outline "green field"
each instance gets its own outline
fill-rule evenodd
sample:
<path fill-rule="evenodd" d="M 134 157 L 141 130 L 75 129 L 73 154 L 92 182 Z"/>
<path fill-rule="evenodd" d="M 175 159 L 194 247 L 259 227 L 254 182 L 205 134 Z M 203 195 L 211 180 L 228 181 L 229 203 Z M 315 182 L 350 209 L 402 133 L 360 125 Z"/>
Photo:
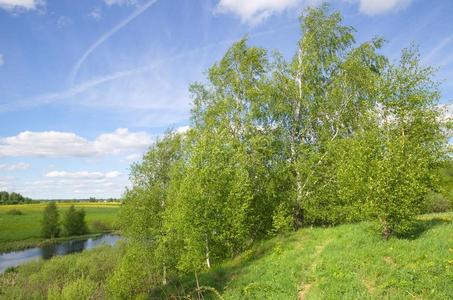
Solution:
<path fill-rule="evenodd" d="M 410 236 L 397 238 L 393 237 L 386 241 L 377 234 L 375 223 L 367 222 L 327 228 L 306 228 L 285 236 L 281 236 L 259 243 L 238 257 L 199 275 L 199 279 L 205 299 L 410 299 L 453 299 L 453 212 L 421 216 L 417 228 Z M 0 299 L 46 299 L 49 295 L 51 299 L 110 299 L 106 283 L 118 263 L 122 253 L 122 244 L 115 247 L 107 247 L 20 266 L 17 270 L 0 276 Z M 150 292 L 150 299 L 197 299 L 195 291 L 196 285 L 193 274 L 189 274 L 185 277 L 173 278 L 167 285 Z"/>
<path fill-rule="evenodd" d="M 47 203 L 35 203 L 37 204 L 3 205 L 0 206 L 0 252 L 32 246 L 44 240 L 41 237 L 41 227 L 40 223 L 42 218 L 42 212 Z M 115 224 L 117 214 L 120 203 L 93 203 L 89 202 L 85 203 L 71 203 L 57 203 L 60 213 L 60 220 L 65 212 L 72 204 L 77 208 L 83 208 L 86 213 L 86 219 L 90 233 L 97 233 L 103 231 L 98 226 L 94 226 L 94 223 L 103 223 L 107 229 L 113 229 Z M 9 215 L 8 211 L 15 209 L 22 211 L 22 215 Z"/>

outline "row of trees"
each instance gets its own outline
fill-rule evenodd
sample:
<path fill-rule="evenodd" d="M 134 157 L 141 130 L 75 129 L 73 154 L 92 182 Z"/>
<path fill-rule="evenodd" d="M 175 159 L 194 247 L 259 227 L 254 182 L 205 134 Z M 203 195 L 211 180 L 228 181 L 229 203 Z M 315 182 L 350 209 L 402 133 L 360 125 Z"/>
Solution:
<path fill-rule="evenodd" d="M 424 205 L 425 194 L 436 187 L 438 169 L 446 158 L 446 123 L 437 105 L 439 94 L 431 67 L 421 67 L 419 56 L 414 48 L 404 50 L 398 63 L 392 63 L 378 51 L 384 42 L 380 37 L 356 46 L 354 38 L 354 28 L 343 25 L 340 13 L 329 14 L 327 7 L 309 10 L 301 18 L 302 35 L 293 58 L 289 62 L 278 54 L 270 56 L 265 49 L 247 46 L 246 38 L 233 45 L 221 60 L 209 69 L 207 84 L 196 83 L 189 88 L 194 98 L 190 130 L 184 134 L 169 132 L 154 145 L 139 163 L 132 167 L 131 180 L 134 186 L 126 192 L 121 218 L 124 233 L 130 242 L 130 249 L 109 284 L 121 296 L 143 290 L 144 280 L 165 283 L 168 274 L 202 270 L 240 253 L 254 242 L 269 235 L 296 229 L 306 225 L 332 225 L 363 220 L 378 220 L 384 237 L 409 230 L 416 215 Z"/>
<path fill-rule="evenodd" d="M 46 238 L 54 238 L 59 236 L 61 232 L 61 224 L 63 227 L 63 234 L 67 236 L 73 236 L 82 235 L 87 233 L 87 226 L 85 220 L 85 213 L 83 209 L 77 210 L 72 204 L 69 208 L 64 214 L 62 221 L 60 225 L 60 217 L 59 212 L 57 206 L 54 202 L 50 202 L 45 208 L 43 213 L 42 226 L 42 236 Z"/>
<path fill-rule="evenodd" d="M 22 204 L 31 203 L 32 201 L 32 199 L 25 197 L 18 193 L 12 192 L 13 193 L 9 193 L 5 191 L 0 191 L 0 205 L 5 205 Z"/>

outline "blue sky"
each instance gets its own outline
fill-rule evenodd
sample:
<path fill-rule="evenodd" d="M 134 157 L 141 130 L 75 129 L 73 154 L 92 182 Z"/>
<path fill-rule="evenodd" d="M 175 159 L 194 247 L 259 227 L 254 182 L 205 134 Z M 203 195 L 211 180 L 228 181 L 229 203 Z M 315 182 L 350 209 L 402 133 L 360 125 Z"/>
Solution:
<path fill-rule="evenodd" d="M 129 165 L 140 157 L 151 143 L 169 127 L 182 130 L 187 126 L 190 107 L 189 83 L 204 80 L 204 73 L 212 63 L 218 60 L 231 43 L 247 34 L 251 44 L 277 50 L 289 58 L 294 53 L 299 34 L 298 15 L 307 5 L 317 5 L 320 1 L 308 0 L 81 0 L 0 0 L 0 190 L 15 191 L 34 198 L 54 198 L 119 197 L 128 183 Z M 419 46 L 423 63 L 439 68 L 438 79 L 442 81 L 442 104 L 450 104 L 453 97 L 453 1 L 395 0 L 331 0 L 331 8 L 343 12 L 345 23 L 357 29 L 357 43 L 382 35 L 388 42 L 382 52 L 393 59 L 397 59 L 402 49 L 414 43 Z"/>

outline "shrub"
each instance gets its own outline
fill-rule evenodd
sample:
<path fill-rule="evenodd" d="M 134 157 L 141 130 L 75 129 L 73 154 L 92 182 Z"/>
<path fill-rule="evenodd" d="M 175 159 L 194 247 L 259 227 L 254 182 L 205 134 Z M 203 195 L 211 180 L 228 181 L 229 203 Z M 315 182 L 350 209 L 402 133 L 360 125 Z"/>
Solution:
<path fill-rule="evenodd" d="M 445 212 L 451 209 L 451 204 L 449 200 L 443 195 L 440 193 L 431 193 L 427 195 L 426 200 L 425 212 L 428 213 L 432 213 Z"/>
<path fill-rule="evenodd" d="M 104 296 L 104 286 L 107 279 L 118 264 L 123 252 L 122 244 L 119 244 L 114 247 L 104 246 L 77 254 L 54 257 L 52 260 L 31 262 L 17 268 L 17 271 L 4 274 L 0 277 L 0 299 L 111 299 Z M 76 290 L 80 291 L 77 297 L 73 297 Z M 85 283 L 88 287 L 82 287 Z M 96 283 L 95 288 L 93 283 Z"/>
<path fill-rule="evenodd" d="M 58 287 L 53 287 L 49 289 L 48 294 L 48 299 L 52 299 L 59 300 L 59 299 L 66 300 L 75 300 L 90 299 L 94 299 L 93 294 L 95 294 L 97 290 L 97 284 L 91 280 L 83 277 L 72 282 L 68 283 L 59 291 Z"/>
<path fill-rule="evenodd" d="M 17 209 L 13 209 L 9 210 L 5 213 L 8 215 L 23 215 L 22 211 L 21 211 Z"/>
<path fill-rule="evenodd" d="M 45 208 L 43 213 L 42 226 L 42 236 L 46 238 L 53 238 L 58 237 L 59 233 L 60 233 L 59 220 L 59 213 L 56 205 L 54 202 L 50 202 Z"/>
<path fill-rule="evenodd" d="M 135 298 L 139 295 L 143 295 L 147 293 L 155 282 L 152 277 L 152 264 L 148 250 L 143 245 L 137 244 L 129 244 L 125 253 L 121 259 L 120 263 L 107 282 L 107 290 L 113 299 L 128 299 Z"/>
<path fill-rule="evenodd" d="M 102 232 L 107 231 L 111 229 L 109 225 L 99 220 L 94 220 L 91 224 L 91 230 L 94 232 Z"/>

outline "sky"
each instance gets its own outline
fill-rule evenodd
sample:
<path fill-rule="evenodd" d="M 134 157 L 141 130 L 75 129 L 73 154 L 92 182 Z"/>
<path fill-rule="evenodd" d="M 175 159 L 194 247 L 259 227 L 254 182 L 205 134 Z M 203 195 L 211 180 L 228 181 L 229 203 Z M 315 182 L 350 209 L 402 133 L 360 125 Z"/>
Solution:
<path fill-rule="evenodd" d="M 35 199 L 114 198 L 121 196 L 129 182 L 130 165 L 140 159 L 150 145 L 168 129 L 183 131 L 187 129 L 191 104 L 188 88 L 191 83 L 205 80 L 205 72 L 212 64 L 220 59 L 225 51 L 235 41 L 248 35 L 249 44 L 279 51 L 288 59 L 294 54 L 300 34 L 298 17 L 305 7 L 321 4 L 317 0 L 40 0 L 0 0 L 0 190 L 13 191 Z M 381 52 L 396 61 L 403 49 L 414 44 L 419 47 L 422 63 L 438 68 L 436 79 L 441 81 L 441 104 L 453 111 L 453 0 L 338 0 L 329 2 L 332 10 L 338 10 L 344 15 L 344 23 L 355 27 L 357 44 L 381 35 L 387 42 Z"/>

